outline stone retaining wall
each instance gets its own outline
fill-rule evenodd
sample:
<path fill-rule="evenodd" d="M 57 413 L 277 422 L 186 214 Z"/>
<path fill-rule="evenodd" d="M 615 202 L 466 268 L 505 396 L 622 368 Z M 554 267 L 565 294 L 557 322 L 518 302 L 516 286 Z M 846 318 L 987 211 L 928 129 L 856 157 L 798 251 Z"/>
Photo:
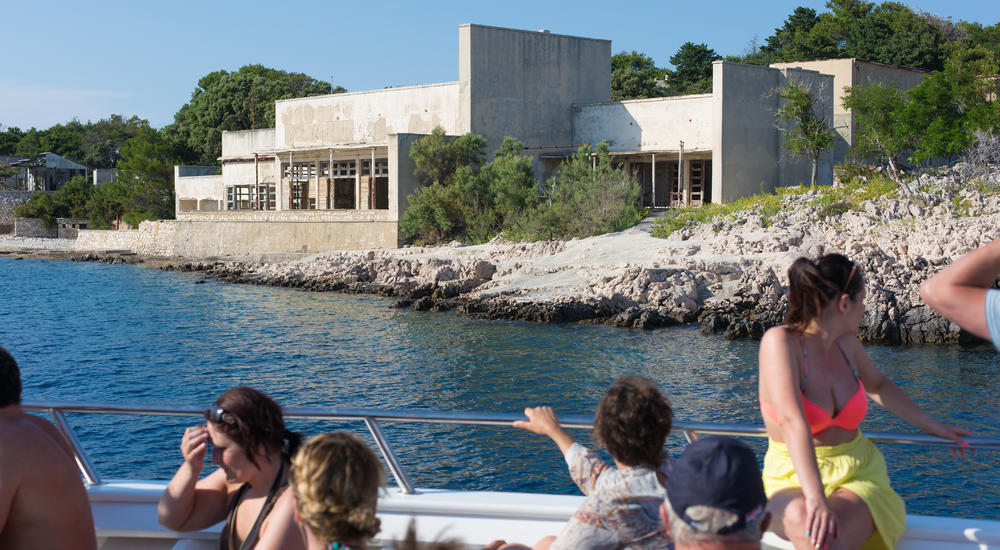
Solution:
<path fill-rule="evenodd" d="M 58 238 L 58 229 L 55 225 L 51 228 L 45 228 L 42 220 L 37 218 L 14 218 L 14 235 L 17 237 L 40 238 Z"/>
<path fill-rule="evenodd" d="M 128 250 L 143 256 L 170 256 L 175 254 L 174 238 L 176 231 L 176 222 L 172 220 L 162 220 L 158 221 L 145 221 L 140 224 L 139 229 L 133 230 L 98 230 L 80 229 L 74 249 L 99 251 L 114 250 Z"/>
<path fill-rule="evenodd" d="M 0 234 L 13 233 L 15 224 L 13 212 L 14 208 L 30 198 L 32 191 L 12 190 L 4 189 L 0 191 Z"/>

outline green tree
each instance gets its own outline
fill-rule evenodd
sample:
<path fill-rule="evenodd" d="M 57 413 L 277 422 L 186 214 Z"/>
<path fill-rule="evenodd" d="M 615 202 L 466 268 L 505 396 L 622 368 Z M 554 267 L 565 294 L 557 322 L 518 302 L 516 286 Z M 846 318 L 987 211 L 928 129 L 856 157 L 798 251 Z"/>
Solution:
<path fill-rule="evenodd" d="M 799 156 L 804 156 L 811 161 L 811 187 L 816 184 L 818 169 L 818 160 L 821 153 L 834 145 L 834 131 L 826 117 L 817 112 L 819 108 L 807 86 L 790 80 L 784 87 L 778 90 L 778 96 L 785 102 L 777 111 L 777 124 L 786 136 L 783 146 L 793 154 Z"/>
<path fill-rule="evenodd" d="M 413 145 L 410 154 L 415 162 L 417 175 L 422 177 L 424 185 L 408 198 L 410 204 L 400 223 L 400 229 L 410 238 L 418 238 L 424 242 L 437 242 L 450 239 L 458 239 L 474 243 L 485 242 L 503 230 L 517 225 L 526 212 L 537 204 L 537 184 L 533 174 L 533 161 L 531 157 L 520 156 L 524 146 L 514 138 L 506 137 L 491 161 L 483 165 L 485 141 L 480 135 L 468 134 L 455 138 L 446 137 L 442 129 L 436 128 L 433 132 Z"/>
<path fill-rule="evenodd" d="M 652 59 L 644 54 L 634 51 L 628 53 L 623 51 L 611 57 L 611 85 L 612 99 L 616 101 L 658 97 L 665 95 L 666 90 L 657 84 L 657 80 L 663 78 L 665 71 L 656 67 Z"/>
<path fill-rule="evenodd" d="M 819 39 L 820 34 L 813 35 L 812 30 L 820 20 L 815 10 L 803 7 L 797 7 L 780 28 L 776 29 L 774 34 L 766 39 L 766 43 L 761 48 L 761 53 L 774 62 L 783 61 L 797 61 L 811 59 L 821 59 L 828 55 L 829 45 Z"/>
<path fill-rule="evenodd" d="M 855 135 L 855 144 L 851 151 L 865 156 L 874 154 L 882 158 L 887 164 L 890 177 L 896 181 L 900 181 L 898 162 L 914 143 L 914 137 L 906 122 L 907 95 L 893 83 L 875 83 L 865 86 L 856 86 L 847 89 L 843 102 L 844 108 L 852 112 L 857 128 Z"/>
<path fill-rule="evenodd" d="M 909 102 L 904 115 L 909 128 L 918 138 L 911 158 L 916 163 L 932 157 L 951 158 L 973 144 L 975 130 L 996 128 L 1000 120 L 996 103 L 990 100 L 991 83 L 977 74 L 975 66 L 949 61 L 943 71 L 931 73 L 919 85 L 908 91 Z"/>
<path fill-rule="evenodd" d="M 624 168 L 613 163 L 609 154 L 607 143 L 601 142 L 595 149 L 588 145 L 580 147 L 575 155 L 561 166 L 557 175 L 549 179 L 544 188 L 541 200 L 524 222 L 524 233 L 534 239 L 564 239 L 589 236 L 628 229 L 641 220 L 644 212 L 640 205 L 641 188 L 638 181 L 627 173 Z"/>
<path fill-rule="evenodd" d="M 74 176 L 62 187 L 53 193 L 37 192 L 25 203 L 15 207 L 15 216 L 41 219 L 44 226 L 49 228 L 54 227 L 57 218 L 86 218 L 88 213 L 87 204 L 94 192 L 94 188 L 90 180 L 84 176 Z"/>
<path fill-rule="evenodd" d="M 121 158 L 117 170 L 117 180 L 124 189 L 126 207 L 123 219 L 131 225 L 136 226 L 141 221 L 153 219 L 169 219 L 174 217 L 173 166 L 176 162 L 174 152 L 163 136 L 153 128 L 142 128 L 135 137 L 125 142 L 121 149 Z M 116 191 L 120 188 L 111 188 Z"/>
<path fill-rule="evenodd" d="M 120 156 L 120 149 L 126 141 L 136 136 L 141 128 L 149 128 L 148 121 L 135 116 L 126 119 L 123 115 L 113 114 L 106 119 L 102 119 L 95 123 L 87 123 L 81 142 L 83 156 L 79 161 L 90 168 L 114 168 Z"/>
<path fill-rule="evenodd" d="M 941 70 L 946 54 L 944 37 L 940 29 L 928 17 L 917 14 L 905 5 L 895 2 L 883 2 L 848 28 L 846 35 L 846 42 L 842 52 L 847 56 L 931 70 Z"/>
<path fill-rule="evenodd" d="M 415 162 L 415 173 L 424 184 L 408 197 L 409 206 L 400 221 L 400 229 L 408 238 L 418 238 L 424 242 L 438 242 L 463 236 L 466 231 L 466 213 L 469 207 L 466 201 L 475 202 L 481 193 L 478 187 L 479 183 L 475 178 L 479 167 L 485 159 L 486 140 L 481 136 L 469 133 L 453 139 L 445 135 L 443 128 L 437 126 L 430 134 L 411 145 L 410 156 Z M 463 197 L 463 192 L 472 195 Z"/>
<path fill-rule="evenodd" d="M 8 127 L 1 132 L 0 133 L 0 155 L 11 156 L 16 155 L 16 149 L 18 144 L 24 136 L 24 132 L 17 127 Z"/>
<path fill-rule="evenodd" d="M 290 73 L 257 65 L 247 65 L 232 73 L 222 70 L 213 72 L 201 78 L 189 101 L 175 115 L 174 123 L 165 128 L 166 136 L 177 143 L 184 161 L 208 165 L 215 165 L 221 155 L 221 132 L 275 127 L 274 101 L 281 99 L 319 95 L 346 91 L 341 87 L 331 88 L 329 83 L 320 81 L 301 73 Z"/>
<path fill-rule="evenodd" d="M 668 74 L 668 87 L 670 95 L 709 93 L 712 89 L 712 63 L 723 58 L 705 44 L 695 44 L 691 42 L 685 42 L 669 60 L 676 68 Z"/>

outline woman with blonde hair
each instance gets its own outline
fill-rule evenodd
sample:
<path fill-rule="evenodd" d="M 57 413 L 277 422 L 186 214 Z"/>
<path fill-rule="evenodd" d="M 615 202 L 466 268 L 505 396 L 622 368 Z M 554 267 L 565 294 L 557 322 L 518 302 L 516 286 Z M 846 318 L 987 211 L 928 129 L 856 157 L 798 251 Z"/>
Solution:
<path fill-rule="evenodd" d="M 291 485 L 295 500 L 296 521 L 304 526 L 308 550 L 350 550 L 366 548 L 366 543 L 380 531 L 380 521 L 376 516 L 378 492 L 383 485 L 383 470 L 376 456 L 358 436 L 347 432 L 335 432 L 318 435 L 310 440 L 291 461 Z"/>
<path fill-rule="evenodd" d="M 769 438 L 762 476 L 773 518 L 772 529 L 799 550 L 835 548 L 893 548 L 905 528 L 905 505 L 891 487 L 884 457 L 858 428 L 866 413 L 869 398 L 924 432 L 966 445 L 961 437 L 970 433 L 933 419 L 873 365 L 856 335 L 864 314 L 865 282 L 861 269 L 842 254 L 829 254 L 816 259 L 798 258 L 788 270 L 789 290 L 786 324 L 767 331 L 761 340 L 759 356 L 759 403 Z"/>

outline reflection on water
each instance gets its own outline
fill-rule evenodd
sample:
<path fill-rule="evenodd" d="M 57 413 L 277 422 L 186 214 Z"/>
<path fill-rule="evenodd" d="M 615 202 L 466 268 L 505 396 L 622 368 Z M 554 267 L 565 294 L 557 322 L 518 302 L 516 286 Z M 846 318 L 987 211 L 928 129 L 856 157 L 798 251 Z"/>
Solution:
<path fill-rule="evenodd" d="M 253 385 L 289 406 L 331 406 L 517 412 L 530 405 L 549 404 L 566 414 L 591 414 L 604 389 L 620 374 L 643 373 L 657 380 L 674 405 L 676 416 L 684 420 L 760 423 L 756 400 L 756 342 L 702 336 L 692 326 L 642 332 L 595 325 L 547 325 L 467 319 L 456 315 L 392 309 L 388 299 L 200 282 L 197 275 L 162 272 L 135 267 L 0 258 L 0 344 L 9 348 L 22 365 L 26 398 L 205 405 L 233 384 Z M 417 485 L 473 489 L 575 492 L 556 447 L 544 438 L 510 429 L 388 424 L 385 431 Z M 986 435 L 995 434 L 1000 404 L 993 388 L 998 372 L 997 354 L 990 348 L 889 347 L 868 348 L 876 363 L 926 409 Z M 895 483 L 913 512 L 1000 519 L 996 453 L 982 453 L 965 461 L 954 461 L 948 452 L 883 444 Z M 78 433 L 104 477 L 168 477 L 181 459 L 177 448 L 185 419 L 74 415 Z M 864 427 L 870 430 L 903 429 L 902 423 L 874 406 Z M 299 423 L 294 426 L 310 434 L 339 427 L 361 430 L 359 425 Z M 680 440 L 672 437 L 671 450 L 680 449 Z M 588 444 L 587 433 L 573 433 Z"/>

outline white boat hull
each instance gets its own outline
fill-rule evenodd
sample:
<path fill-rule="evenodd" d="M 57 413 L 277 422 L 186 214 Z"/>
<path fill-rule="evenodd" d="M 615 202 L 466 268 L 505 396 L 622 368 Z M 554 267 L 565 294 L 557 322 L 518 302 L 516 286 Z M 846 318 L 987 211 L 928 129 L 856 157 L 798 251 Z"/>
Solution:
<path fill-rule="evenodd" d="M 580 496 L 495 492 L 455 491 L 428 489 L 407 496 L 393 487 L 386 490 L 379 502 L 379 516 L 382 522 L 382 531 L 377 542 L 383 543 L 402 538 L 411 519 L 416 519 L 420 539 L 459 538 L 470 548 L 480 548 L 495 538 L 531 544 L 544 536 L 557 533 L 583 500 Z M 162 528 L 156 521 L 156 506 L 166 481 L 106 481 L 100 485 L 90 487 L 89 492 L 100 549 L 105 550 L 147 549 L 152 550 L 211 550 L 216 548 L 221 524 L 199 532 L 179 533 Z M 906 532 L 897 548 L 903 550 L 954 549 L 959 550 L 1000 549 L 1000 521 L 994 521 L 910 515 Z M 792 548 L 787 542 L 769 533 L 765 538 L 765 548 Z"/>

